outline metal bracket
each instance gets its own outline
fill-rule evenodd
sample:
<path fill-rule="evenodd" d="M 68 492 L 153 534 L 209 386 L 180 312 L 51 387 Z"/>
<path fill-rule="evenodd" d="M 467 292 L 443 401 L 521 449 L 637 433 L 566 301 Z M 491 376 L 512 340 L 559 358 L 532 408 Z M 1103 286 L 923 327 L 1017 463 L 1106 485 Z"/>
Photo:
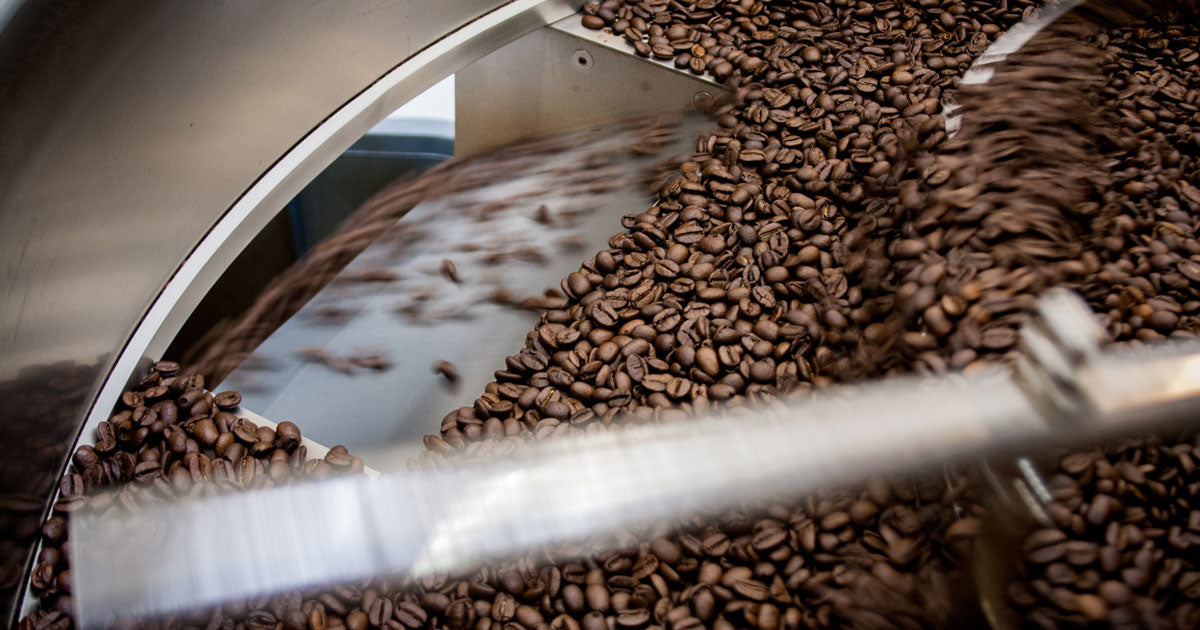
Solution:
<path fill-rule="evenodd" d="M 679 70 L 670 64 L 637 56 L 622 38 L 581 27 L 578 15 L 572 15 L 498 49 L 459 71 L 456 76 L 456 157 L 467 157 L 520 140 L 589 128 L 633 118 L 667 113 L 672 114 L 699 110 L 725 89 L 710 79 Z"/>

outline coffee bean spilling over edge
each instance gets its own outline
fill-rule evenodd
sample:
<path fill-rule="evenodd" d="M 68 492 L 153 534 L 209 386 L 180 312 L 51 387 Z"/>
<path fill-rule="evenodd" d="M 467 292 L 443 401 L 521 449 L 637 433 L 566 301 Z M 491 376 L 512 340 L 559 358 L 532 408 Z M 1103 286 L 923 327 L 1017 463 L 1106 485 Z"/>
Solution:
<path fill-rule="evenodd" d="M 178 363 L 162 360 L 132 389 L 124 393 L 112 417 L 96 426 L 94 444 L 80 446 L 73 455 L 69 472 L 60 480 L 60 495 L 42 529 L 42 546 L 32 573 L 32 587 L 39 600 L 39 610 L 20 621 L 21 630 L 52 628 L 62 630 L 72 627 L 72 589 L 66 521 L 70 514 L 84 506 L 98 512 L 113 509 L 134 511 L 181 496 L 207 496 L 221 491 L 259 489 L 306 479 L 320 479 L 336 474 L 362 474 L 363 462 L 341 446 L 335 446 L 321 459 L 309 458 L 298 427 L 292 422 L 281 422 L 273 429 L 237 416 L 242 397 L 237 391 L 207 392 L 203 376 L 181 373 Z M 255 605 L 244 603 L 227 608 L 222 612 L 252 626 Z"/>
<path fill-rule="evenodd" d="M 1086 185 L 1035 200 L 1058 223 L 1025 241 L 1003 219 L 965 241 L 976 255 L 994 252 L 998 236 L 1012 254 L 989 262 L 1003 282 L 969 289 L 1009 301 L 995 314 L 982 307 L 979 334 L 945 332 L 938 313 L 957 322 L 972 307 L 913 269 L 946 269 L 964 262 L 942 245 L 953 226 L 913 225 L 905 194 L 943 205 L 968 229 L 987 218 L 955 205 L 954 191 L 971 180 L 923 172 L 932 162 L 912 157 L 943 147 L 945 134 L 936 112 L 942 95 L 992 37 L 1019 19 L 1032 2 L 628 3 L 610 1 L 585 8 L 585 26 L 617 28 L 641 54 L 673 59 L 677 65 L 733 82 L 738 101 L 717 114 L 718 128 L 662 190 L 658 206 L 622 221 L 627 230 L 562 283 L 568 305 L 549 312 L 474 405 L 448 414 L 422 463 L 494 451 L 516 441 L 609 428 L 619 412 L 641 422 L 710 409 L 710 401 L 740 401 L 915 365 L 937 371 L 1010 350 L 1016 338 L 986 331 L 997 314 L 1024 313 L 1040 284 L 1011 277 L 1046 259 L 1084 290 L 1119 339 L 1144 338 L 1194 326 L 1196 294 L 1189 282 L 1199 249 L 1194 238 L 1195 164 L 1196 47 L 1180 34 L 1131 31 L 1097 39 L 1116 56 L 1107 66 L 1109 98 L 1121 97 L 1115 124 L 1138 126 L 1132 139 L 1116 133 L 1102 160 L 1086 160 L 1064 180 Z M 965 479 L 947 483 L 875 481 L 860 490 L 822 492 L 799 506 L 774 506 L 756 517 L 738 514 L 636 545 L 636 550 L 550 567 L 529 559 L 466 576 L 429 579 L 416 586 L 383 582 L 283 595 L 221 610 L 204 620 L 174 620 L 166 626 L 329 628 L 628 628 L 920 627 L 950 622 L 951 583 L 959 578 L 952 547 L 977 533 L 980 522 L 964 499 Z M 1138 529 L 1146 514 L 1171 519 L 1152 540 L 1188 542 L 1196 526 L 1180 515 L 1195 492 L 1194 466 L 1182 464 L 1150 476 L 1147 466 L 1161 456 L 1134 449 L 1093 464 L 1097 481 L 1077 481 L 1078 494 L 1058 493 L 1065 509 L 1076 510 L 1097 491 L 1121 502 L 1109 515 Z M 1153 550 L 1139 555 L 1130 542 L 1117 553 L 1118 567 L 1167 568 L 1169 583 L 1132 594 L 1130 601 L 1180 601 L 1194 570 Z M 61 579 L 62 552 L 49 551 L 42 611 L 22 622 L 29 628 L 69 627 L 69 574 Z M 1082 571 L 1065 615 L 1049 611 L 1035 579 L 1018 605 L 1041 608 L 1047 626 L 1100 616 Z M 146 487 L 169 490 L 192 474 L 182 461 Z M 115 473 L 140 460 L 120 441 L 106 464 Z M 1176 501 L 1169 507 L 1135 505 L 1128 497 L 1162 496 Z M 956 335 L 973 345 L 970 359 L 942 339 Z M 48 542 L 61 541 L 63 522 L 51 519 L 44 533 Z M 1069 516 L 1059 533 L 1065 538 L 1085 536 Z M 1090 241 L 1083 230 L 1096 216 L 1106 231 Z M 927 290 L 916 300 L 900 287 L 910 280 Z M 1090 165 L 1108 173 L 1112 184 L 1091 181 Z M 89 483 L 82 474 L 64 479 L 68 489 Z M 1098 198 L 1078 217 L 1080 194 Z M 888 344 L 896 325 L 906 327 L 900 344 Z M 920 264 L 937 254 L 945 266 Z"/>

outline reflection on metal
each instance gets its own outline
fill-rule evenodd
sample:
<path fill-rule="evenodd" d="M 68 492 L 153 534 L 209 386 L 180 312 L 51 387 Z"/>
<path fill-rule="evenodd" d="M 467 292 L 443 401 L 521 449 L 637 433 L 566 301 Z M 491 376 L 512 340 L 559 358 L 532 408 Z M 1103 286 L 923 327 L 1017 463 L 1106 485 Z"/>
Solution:
<path fill-rule="evenodd" d="M 75 601 L 85 628 L 107 626 L 116 616 L 164 613 L 241 597 L 355 581 L 367 576 L 455 574 L 485 560 L 513 558 L 534 549 L 562 559 L 601 552 L 620 541 L 609 533 L 656 523 L 679 523 L 700 511 L 758 504 L 880 475 L 922 468 L 934 461 L 961 461 L 993 448 L 1044 437 L 1047 427 L 1002 368 L 966 375 L 952 375 L 934 379 L 905 379 L 827 390 L 811 397 L 730 411 L 728 416 L 660 422 L 519 447 L 499 457 L 364 480 L 343 478 L 172 504 L 128 519 L 112 511 L 99 521 L 73 520 L 71 537 L 75 542 L 72 564 Z M 137 526 L 157 534 L 129 551 L 111 531 L 127 533 Z M 210 553 L 218 545 L 227 553 Z"/>
<path fill-rule="evenodd" d="M 1097 438 L 1127 434 L 1132 426 L 1149 433 L 1160 426 L 1194 422 L 1197 402 L 1200 398 L 1200 341 L 1193 339 L 1175 340 L 1171 343 L 1152 345 L 1124 345 L 1104 349 L 1105 333 L 1085 301 L 1066 289 L 1051 289 L 1038 298 L 1038 317 L 1022 329 L 1023 358 L 1015 364 L 1022 387 L 1047 409 L 1048 417 L 1061 424 L 1064 431 L 1077 431 Z"/>
<path fill-rule="evenodd" d="M 475 58 L 562 13 L 573 10 L 563 1 L 518 0 L 457 30 L 382 77 L 313 130 L 259 179 L 201 241 L 160 295 L 133 336 L 97 402 L 96 411 L 88 419 L 89 426 L 98 422 L 115 402 L 134 363 L 143 356 L 156 356 L 173 336 L 175 331 L 226 265 L 269 218 L 337 156 L 381 118 L 470 59 Z"/>
<path fill-rule="evenodd" d="M 437 433 L 443 415 L 483 389 L 537 321 L 537 313 L 496 304 L 493 294 L 501 287 L 517 298 L 540 296 L 578 268 L 583 258 L 606 247 L 610 236 L 620 231 L 620 216 L 644 211 L 653 202 L 640 183 L 653 162 L 687 152 L 697 132 L 712 125 L 706 117 L 695 115 L 685 118 L 675 140 L 651 155 L 632 155 L 628 147 L 644 142 L 642 126 L 614 125 L 563 135 L 547 142 L 554 150 L 517 147 L 510 154 L 478 157 L 458 168 L 481 183 L 416 206 L 258 347 L 218 388 L 241 390 L 244 405 L 272 419 L 295 421 L 307 435 L 331 445 L 344 444 L 371 465 L 373 449 L 405 443 L 417 456 L 422 436 Z M 300 349 L 318 346 L 339 357 L 367 351 L 391 358 L 389 369 L 344 372 L 303 360 Z M 451 384 L 430 369 L 440 359 L 457 365 L 458 379 Z M 460 280 L 454 284 L 440 274 L 441 259 L 453 260 Z M 388 281 L 365 282 L 355 280 L 373 272 L 391 275 Z M 455 180 L 439 175 L 438 191 L 447 192 Z"/>
<path fill-rule="evenodd" d="M 522 139 L 544 136 L 657 113 L 694 111 L 697 92 L 718 93 L 723 89 L 711 80 L 695 76 L 666 64 L 637 57 L 619 37 L 616 44 L 606 40 L 602 32 L 583 29 L 577 16 L 569 16 L 548 28 L 536 30 L 459 71 L 456 82 L 456 157 L 469 156 Z"/>
<path fill-rule="evenodd" d="M 1200 394 L 1200 342 L 1178 342 L 1175 353 L 1165 354 L 1138 347 L 1109 354 L 1085 366 L 1078 378 L 1078 385 L 1083 395 L 1090 403 L 1088 412 L 1097 422 L 1116 430 L 1131 420 L 1131 416 L 1139 418 L 1157 418 L 1163 422 L 1196 416 L 1192 401 Z M 1131 365 L 1139 366 L 1136 371 L 1129 369 Z"/>
<path fill-rule="evenodd" d="M 346 478 L 178 503 L 128 517 L 110 511 L 97 521 L 72 522 L 74 594 L 85 624 L 107 625 L 117 615 L 155 614 L 244 597 L 392 574 L 418 578 L 464 570 L 485 560 L 514 558 L 537 548 L 552 554 L 594 555 L 599 549 L 581 545 L 567 551 L 554 546 L 600 540 L 599 547 L 617 542 L 608 533 L 659 523 L 679 523 L 702 510 L 720 511 L 912 470 L 1019 450 L 1046 451 L 1057 444 L 1078 445 L 1113 436 L 1145 434 L 1166 422 L 1194 431 L 1200 398 L 1200 374 L 1190 368 L 1169 379 L 1156 366 L 1200 361 L 1200 343 L 1190 340 L 1128 348 L 1096 348 L 1077 361 L 1074 375 L 1088 414 L 1038 401 L 1042 391 L 1024 388 L 1023 373 L 998 366 L 975 372 L 842 386 L 791 399 L 726 410 L 721 416 L 650 423 L 517 447 L 496 456 L 363 480 Z M 1015 504 L 1036 508 L 1052 496 L 1030 459 L 1020 458 Z M 1132 389 L 1148 389 L 1157 394 L 1120 397 L 1126 404 L 1108 410 L 1105 389 L 1088 386 L 1098 367 L 1105 374 L 1099 385 L 1116 386 L 1124 375 Z M 127 532 L 135 524 L 161 535 L 132 550 L 108 531 Z M 1079 299 L 1054 289 L 1041 299 L 1044 311 Z M 209 550 L 229 543 L 228 531 L 239 531 L 236 550 L 216 555 Z M 1065 309 L 1091 319 L 1081 307 Z M 1069 341 L 1054 339 L 1066 353 Z"/>
<path fill-rule="evenodd" d="M 0 338 L 0 387 L 15 394 L 0 412 L 0 438 L 12 456 L 0 462 L 0 620 L 9 621 L 41 516 L 85 414 L 93 408 L 93 423 L 104 417 L 139 361 L 160 351 L 224 267 L 282 205 L 341 151 L 402 102 L 463 65 L 534 28 L 569 15 L 583 0 L 398 0 L 300 4 L 279 0 L 255 3 L 72 3 L 35 51 L 14 51 L 22 55 L 15 75 L 6 76 L 0 106 Z"/>

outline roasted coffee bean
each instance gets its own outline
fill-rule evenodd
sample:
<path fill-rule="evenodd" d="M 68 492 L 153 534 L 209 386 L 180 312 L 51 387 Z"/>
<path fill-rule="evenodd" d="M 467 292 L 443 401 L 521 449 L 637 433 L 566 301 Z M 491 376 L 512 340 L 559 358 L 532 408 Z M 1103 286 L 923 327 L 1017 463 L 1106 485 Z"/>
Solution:
<path fill-rule="evenodd" d="M 46 562 L 42 562 L 35 566 L 32 576 L 32 584 L 35 588 L 42 589 L 46 589 L 52 586 L 55 575 L 55 566 Z"/>
<path fill-rule="evenodd" d="M 67 533 L 67 524 L 66 519 L 60 516 L 53 516 L 44 523 L 41 530 L 44 540 L 50 544 L 56 544 L 61 542 L 65 537 Z"/>
<path fill-rule="evenodd" d="M 382 627 L 392 618 L 394 610 L 394 605 L 387 597 L 377 597 L 371 604 L 367 612 L 368 623 L 373 627 Z"/>
<path fill-rule="evenodd" d="M 246 616 L 245 621 L 247 628 L 253 628 L 257 630 L 268 630 L 274 627 L 278 620 L 273 614 L 265 610 L 253 610 Z"/>
<path fill-rule="evenodd" d="M 714 127 L 658 188 L 655 206 L 621 221 L 625 230 L 561 282 L 524 350 L 510 357 L 475 405 L 450 414 L 418 463 L 440 463 L 522 441 L 711 413 L 723 403 L 767 401 L 789 392 L 904 373 L 971 369 L 1009 360 L 1040 291 L 1065 284 L 1084 295 L 1115 339 L 1131 343 L 1198 332 L 1200 259 L 1193 216 L 1197 211 L 1196 26 L 1191 20 L 1071 35 L 1102 55 L 1036 38 L 994 70 L 991 86 L 957 87 L 957 81 L 988 44 L 1034 8 L 1035 1 L 742 3 L 602 1 L 584 5 L 584 26 L 610 29 L 636 51 L 728 83 L 732 99 L 714 110 Z M 310 627 L 545 627 L 609 630 L 618 627 L 949 627 L 952 605 L 940 584 L 966 580 L 951 551 L 980 533 L 985 519 L 966 479 L 832 489 L 753 518 L 737 513 L 710 517 L 693 531 L 634 542 L 621 554 L 564 565 L 556 588 L 527 557 L 506 570 L 488 567 L 467 578 L 375 587 L 357 601 L 305 594 Z M 1053 528 L 1029 533 L 1024 549 L 1026 577 L 1012 587 L 1014 609 L 1031 628 L 1142 620 L 1163 627 L 1195 627 L 1195 551 L 1200 512 L 1194 505 L 1197 444 L 1185 440 L 1129 445 L 1065 461 L 1050 480 Z M 179 365 L 162 363 L 121 402 L 123 416 L 99 425 L 94 448 L 76 452 L 73 474 L 92 486 L 133 478 L 150 487 L 223 479 L 235 484 L 286 483 L 285 470 L 316 476 L 362 468 L 344 448 L 309 463 L 294 424 L 282 422 L 274 432 L 221 415 L 224 392 L 210 399 L 201 378 L 177 376 Z M 255 617 L 244 607 L 221 614 L 220 627 L 297 625 L 286 610 Z M 949 139 L 938 108 L 951 92 L 965 112 L 959 134 Z M 70 619 L 48 619 L 63 566 L 55 563 L 44 581 L 41 628 Z M 466 283 L 448 258 L 440 270 L 451 281 Z M 546 209 L 534 218 L 549 225 L 560 219 Z M 1070 68 L 1068 76 L 1038 74 L 1048 68 Z"/>
<path fill-rule="evenodd" d="M 753 601 L 763 601 L 768 597 L 769 592 L 766 586 L 752 579 L 739 579 L 733 583 L 732 590 L 740 596 Z"/>
<path fill-rule="evenodd" d="M 173 376 L 179 372 L 180 367 L 178 363 L 171 361 L 159 361 L 154 363 L 153 370 L 164 378 L 168 378 Z"/>
<path fill-rule="evenodd" d="M 607 588 L 602 584 L 589 584 L 585 591 L 585 597 L 589 608 L 594 611 L 602 612 L 607 612 L 610 607 L 610 594 Z"/>
<path fill-rule="evenodd" d="M 240 406 L 242 399 L 241 393 L 234 391 L 226 391 L 215 395 L 214 400 L 215 405 L 220 409 L 224 411 L 234 411 Z"/>
<path fill-rule="evenodd" d="M 622 628 L 639 628 L 644 626 L 650 622 L 651 618 L 650 612 L 644 609 L 638 609 L 619 613 L 616 618 L 616 624 Z"/>
<path fill-rule="evenodd" d="M 220 435 L 214 422 L 209 418 L 204 418 L 192 425 L 191 430 L 192 434 L 200 445 L 206 447 L 211 447 L 215 445 Z"/>
<path fill-rule="evenodd" d="M 449 259 L 442 259 L 440 269 L 440 273 L 455 284 L 461 283 L 457 267 L 454 262 Z"/>
<path fill-rule="evenodd" d="M 325 630 L 328 626 L 328 618 L 325 610 L 323 606 L 319 606 L 312 609 L 308 617 L 308 626 L 309 630 Z"/>
<path fill-rule="evenodd" d="M 604 614 L 598 611 L 591 611 L 583 616 L 581 623 L 582 630 L 608 630 L 608 626 Z"/>
<path fill-rule="evenodd" d="M 301 443 L 302 439 L 301 433 L 297 425 L 289 421 L 283 421 L 278 424 L 276 428 L 276 445 L 277 447 L 289 452 Z"/>
<path fill-rule="evenodd" d="M 407 628 L 418 628 L 423 626 L 428 619 L 429 615 L 421 605 L 412 601 L 402 601 L 394 605 L 394 618 Z"/>
<path fill-rule="evenodd" d="M 435 373 L 440 375 L 451 383 L 457 383 L 459 379 L 459 373 L 455 365 L 448 361 L 441 360 L 434 362 L 432 369 Z"/>

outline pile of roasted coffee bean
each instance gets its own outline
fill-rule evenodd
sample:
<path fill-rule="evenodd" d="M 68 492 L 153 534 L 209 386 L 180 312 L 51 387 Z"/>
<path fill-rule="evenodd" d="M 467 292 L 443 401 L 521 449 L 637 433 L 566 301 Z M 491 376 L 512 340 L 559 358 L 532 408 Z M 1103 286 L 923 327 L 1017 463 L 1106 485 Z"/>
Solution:
<path fill-rule="evenodd" d="M 362 473 L 363 462 L 340 446 L 332 448 L 322 459 L 309 458 L 297 425 L 284 421 L 273 429 L 237 415 L 242 397 L 232 390 L 214 394 L 205 390 L 203 376 L 182 374 L 177 363 L 161 360 L 136 387 L 124 393 L 112 417 L 96 426 L 94 444 L 81 446 L 74 452 L 69 472 L 61 479 L 59 497 L 42 529 L 42 546 L 32 573 L 32 587 L 39 603 L 39 610 L 21 620 L 21 629 L 66 629 L 72 627 L 72 588 L 66 518 L 81 507 L 100 512 L 112 508 L 134 512 L 164 501 L 183 496 L 204 496 L 221 491 L 265 488 L 302 479 L 318 479 L 337 474 Z M 252 611 L 243 604 L 240 612 L 236 608 L 214 615 L 219 627 L 234 627 L 233 618 L 249 620 Z"/>
<path fill-rule="evenodd" d="M 1089 273 L 1082 240 L 1098 207 L 1088 197 L 1103 186 L 1103 173 L 1094 144 L 1106 128 L 1099 105 L 1100 53 L 1081 39 L 1096 30 L 1076 21 L 1060 20 L 993 70 L 987 84 L 966 86 L 955 95 L 962 115 L 957 136 L 946 140 L 937 124 L 916 130 L 922 146 L 937 143 L 936 151 L 914 154 L 900 178 L 896 204 L 881 204 L 857 219 L 852 236 L 863 243 L 852 247 L 854 259 L 874 262 L 878 275 L 868 278 L 868 294 L 895 301 L 891 319 L 867 324 L 879 330 L 866 341 L 877 369 L 940 372 L 950 369 L 967 369 L 1013 350 L 1036 295 L 1051 285 L 1078 288 L 1077 281 Z M 879 352 L 878 340 L 897 333 L 900 352 Z"/>
<path fill-rule="evenodd" d="M 1079 27 L 1048 33 L 1073 43 L 1034 45 L 996 78 L 1019 101 L 1007 112 L 994 92 L 963 90 L 964 127 L 949 141 L 940 107 L 971 62 L 1001 33 L 1034 8 L 1033 0 L 607 1 L 585 5 L 583 24 L 625 36 L 635 50 L 729 82 L 735 100 L 715 112 L 716 128 L 662 188 L 656 206 L 621 220 L 625 230 L 561 283 L 567 304 L 549 311 L 474 403 L 447 414 L 419 465 L 501 451 L 517 442 L 681 417 L 733 403 L 903 371 L 972 368 L 1010 353 L 1039 290 L 1065 284 L 1084 294 L 1118 340 L 1147 340 L 1195 333 L 1200 305 L 1200 243 L 1196 236 L 1200 197 L 1200 69 L 1195 21 L 1098 33 Z M 378 581 L 243 603 L 198 619 L 161 624 L 219 628 L 542 628 L 598 630 L 666 628 L 968 627 L 971 593 L 961 561 L 985 519 L 968 476 L 948 472 L 943 479 L 876 480 L 861 488 L 826 491 L 797 504 L 688 524 L 683 531 L 635 540 L 622 552 L 554 566 L 535 559 L 410 584 Z M 1104 623 L 1177 628 L 1197 626 L 1197 442 L 1145 443 L 1065 458 L 1051 482 L 1055 528 L 1030 533 L 1025 574 L 1008 591 L 1024 626 L 1067 627 Z M 98 439 L 110 451 L 80 450 L 68 488 L 133 478 L 144 463 L 152 479 L 131 484 L 127 500 L 186 489 L 210 467 L 262 479 L 302 466 L 303 455 L 228 418 L 138 426 L 161 400 L 140 393 Z M 69 626 L 69 576 L 61 578 L 61 553 L 50 550 L 39 566 L 43 609 L 23 622 L 28 629 Z M 208 399 L 176 381 L 163 393 L 180 418 Z M 52 520 L 45 533 L 52 548 L 61 540 L 62 522 Z M 1050 74 L 1021 65 L 1061 60 Z M 355 460 L 338 451 L 333 460 L 349 470 Z"/>
<path fill-rule="evenodd" d="M 1197 239 L 1200 195 L 1200 31 L 1195 20 L 1177 25 L 1119 29 L 1095 35 L 1088 41 L 1102 53 L 1106 83 L 1101 89 L 1109 131 L 1098 146 L 1106 183 L 1090 199 L 1097 213 L 1083 242 L 1082 273 L 1074 282 L 1105 320 L 1114 338 L 1147 341 L 1195 335 L 1200 329 L 1200 243 Z M 1123 628 L 1200 628 L 1200 437 L 1149 440 L 1067 456 L 1059 460 L 1048 481 L 1055 500 L 1047 509 L 1055 527 L 1035 531 L 1026 539 L 1027 567 L 1022 580 L 1012 585 L 1010 599 L 1030 627 L 1078 627 L 1093 624 Z"/>
<path fill-rule="evenodd" d="M 1078 627 L 1100 622 L 1118 628 L 1194 628 L 1200 624 L 1200 508 L 1200 474 L 1196 473 L 1200 454 L 1200 440 L 1187 441 L 1146 441 L 1104 451 L 1098 450 L 1068 455 L 1061 459 L 1046 481 L 1055 500 L 1046 507 L 1053 526 L 1034 530 L 1024 542 L 1025 570 L 1020 580 L 1011 585 L 1008 595 L 1019 616 L 1035 627 Z"/>

